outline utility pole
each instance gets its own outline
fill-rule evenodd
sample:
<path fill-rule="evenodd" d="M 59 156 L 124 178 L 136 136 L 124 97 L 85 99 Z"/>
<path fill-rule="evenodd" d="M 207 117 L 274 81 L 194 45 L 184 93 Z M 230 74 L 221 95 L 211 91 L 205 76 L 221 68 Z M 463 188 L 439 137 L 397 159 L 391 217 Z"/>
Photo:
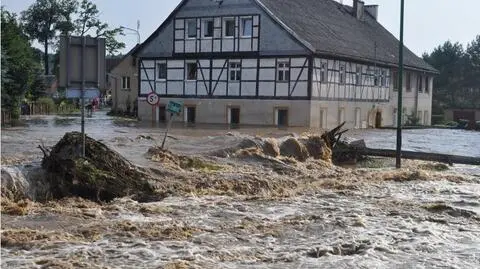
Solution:
<path fill-rule="evenodd" d="M 123 26 L 120 26 L 121 29 L 124 29 L 132 31 L 136 33 L 137 35 L 137 44 L 140 44 L 141 41 L 139 29 L 140 25 L 140 23 L 141 22 L 137 21 L 137 29 L 135 29 Z"/>
<path fill-rule="evenodd" d="M 86 157 L 85 140 L 85 63 L 86 61 L 85 56 L 86 38 L 82 36 L 82 40 L 81 57 L 81 122 L 82 144 L 82 157 L 84 158 Z"/>
<path fill-rule="evenodd" d="M 397 120 L 396 158 L 396 167 L 397 169 L 401 168 L 401 158 L 402 136 L 402 128 L 403 106 L 402 102 L 403 96 L 403 73 L 404 69 L 403 62 L 403 53 L 404 43 L 403 39 L 404 31 L 404 0 L 401 0 L 400 28 L 400 35 L 399 58 L 399 66 L 398 97 Z"/>

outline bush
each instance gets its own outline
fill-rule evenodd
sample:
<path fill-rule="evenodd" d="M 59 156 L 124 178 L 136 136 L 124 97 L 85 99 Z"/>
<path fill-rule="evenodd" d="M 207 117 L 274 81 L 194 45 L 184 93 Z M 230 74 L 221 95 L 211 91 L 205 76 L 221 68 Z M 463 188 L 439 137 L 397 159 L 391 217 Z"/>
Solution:
<path fill-rule="evenodd" d="M 405 125 L 408 126 L 416 126 L 420 125 L 420 118 L 415 114 L 417 113 L 413 113 L 409 115 L 407 115 L 407 121 Z"/>
<path fill-rule="evenodd" d="M 432 125 L 443 124 L 445 122 L 444 115 L 432 115 L 431 121 L 432 119 Z"/>
<path fill-rule="evenodd" d="M 49 97 L 41 97 L 35 102 L 38 104 L 42 104 L 47 106 L 48 111 L 53 112 L 57 111 L 56 110 L 56 108 L 55 103 L 53 99 Z"/>

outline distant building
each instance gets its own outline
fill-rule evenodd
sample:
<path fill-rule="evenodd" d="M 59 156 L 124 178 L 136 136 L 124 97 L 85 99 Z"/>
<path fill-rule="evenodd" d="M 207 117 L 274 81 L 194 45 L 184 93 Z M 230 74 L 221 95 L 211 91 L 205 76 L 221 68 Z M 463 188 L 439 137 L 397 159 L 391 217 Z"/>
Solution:
<path fill-rule="evenodd" d="M 480 121 L 480 109 L 475 109 L 453 108 L 448 108 L 450 109 L 445 109 L 444 116 L 446 121 L 454 121 L 465 120 L 469 121 L 469 127 L 473 129 L 477 121 Z"/>
<path fill-rule="evenodd" d="M 116 61 L 116 65 L 112 66 L 110 71 L 108 73 L 112 103 L 112 109 L 116 111 L 121 111 L 126 112 L 130 109 L 132 113 L 138 96 L 138 74 L 137 59 L 132 55 L 140 45 L 137 45 L 128 52 L 128 53 Z"/>
<path fill-rule="evenodd" d="M 152 119 L 152 108 L 146 102 L 147 93 L 154 92 L 160 96 L 160 105 L 156 109 L 155 120 L 164 122 L 168 117 L 164 109 L 170 99 L 184 102 L 184 113 L 176 120 L 200 123 L 271 125 L 299 126 L 317 128 L 331 128 L 346 120 L 348 128 L 364 128 L 396 125 L 397 106 L 398 60 L 398 40 L 377 21 L 378 5 L 365 5 L 362 1 L 354 0 L 354 6 L 343 5 L 332 0 L 226 0 L 222 1 L 200 0 L 183 0 L 153 34 L 134 53 L 139 59 L 139 116 L 144 119 Z M 422 124 L 430 125 L 433 78 L 438 71 L 409 50 L 405 49 L 404 107 L 400 108 L 404 113 L 416 115 Z"/>

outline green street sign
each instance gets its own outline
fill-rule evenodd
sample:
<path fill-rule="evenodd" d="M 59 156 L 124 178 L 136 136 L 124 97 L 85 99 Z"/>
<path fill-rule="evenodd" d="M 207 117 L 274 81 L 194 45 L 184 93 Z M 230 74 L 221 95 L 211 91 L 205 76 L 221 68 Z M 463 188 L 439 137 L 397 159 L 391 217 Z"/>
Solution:
<path fill-rule="evenodd" d="M 177 102 L 173 101 L 169 101 L 168 105 L 167 106 L 167 110 L 168 112 L 177 114 L 181 113 L 183 105 L 182 103 Z"/>

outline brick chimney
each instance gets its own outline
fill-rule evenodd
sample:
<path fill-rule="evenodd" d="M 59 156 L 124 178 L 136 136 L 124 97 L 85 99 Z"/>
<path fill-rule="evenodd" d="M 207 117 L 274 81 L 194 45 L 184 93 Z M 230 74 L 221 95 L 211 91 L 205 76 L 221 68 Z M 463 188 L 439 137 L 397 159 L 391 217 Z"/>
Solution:
<path fill-rule="evenodd" d="M 365 5 L 365 11 L 368 13 L 376 20 L 378 19 L 378 10 L 379 6 L 377 5 Z"/>
<path fill-rule="evenodd" d="M 358 20 L 363 20 L 364 16 L 364 12 L 365 8 L 364 7 L 365 5 L 363 1 L 359 0 L 353 0 L 353 10 L 354 14 Z"/>

